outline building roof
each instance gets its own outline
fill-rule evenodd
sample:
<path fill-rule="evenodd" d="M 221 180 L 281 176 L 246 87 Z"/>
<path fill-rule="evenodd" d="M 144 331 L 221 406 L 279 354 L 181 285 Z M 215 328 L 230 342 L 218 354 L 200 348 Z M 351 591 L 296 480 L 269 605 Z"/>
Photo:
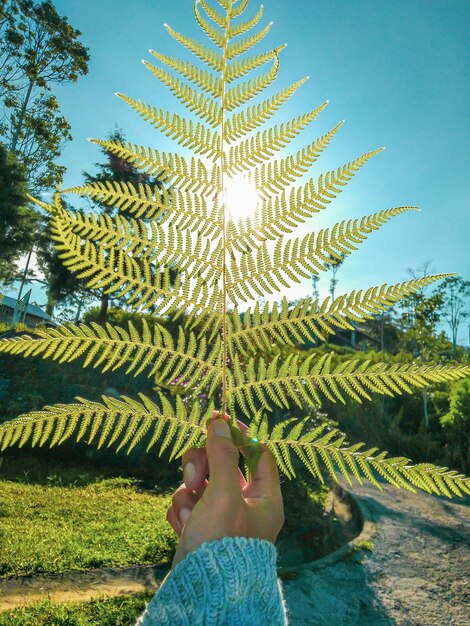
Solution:
<path fill-rule="evenodd" d="M 46 321 L 53 322 L 52 318 L 45 312 L 41 308 L 34 304 L 28 304 L 26 310 L 26 315 L 30 315 L 35 317 L 40 318 Z M 14 310 L 17 300 L 8 296 L 0 294 L 0 306 L 5 306 Z"/>

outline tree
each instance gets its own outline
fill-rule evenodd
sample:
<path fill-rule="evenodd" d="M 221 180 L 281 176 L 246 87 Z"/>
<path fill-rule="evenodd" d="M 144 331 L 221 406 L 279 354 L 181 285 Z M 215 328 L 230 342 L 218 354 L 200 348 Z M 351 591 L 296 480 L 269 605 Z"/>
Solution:
<path fill-rule="evenodd" d="M 105 289 L 95 288 L 89 288 L 86 281 L 79 278 L 63 264 L 56 249 L 51 245 L 50 238 L 46 235 L 38 253 L 39 264 L 48 282 L 48 304 L 47 311 L 51 316 L 55 304 L 65 304 L 74 301 L 77 309 L 81 311 L 83 302 L 89 303 L 95 298 L 100 301 L 100 313 L 99 318 L 102 323 L 106 322 L 110 298 Z M 131 184 L 137 186 L 141 184 L 150 185 L 158 196 L 163 185 L 158 176 L 154 177 L 139 172 L 132 164 L 104 148 L 101 151 L 106 160 L 102 163 L 96 163 L 97 172 L 93 174 L 87 172 L 83 173 L 86 185 L 103 184 L 111 181 L 118 184 Z M 99 221 L 99 216 L 103 214 L 111 218 L 116 216 L 116 209 L 100 199 L 100 193 L 92 199 L 91 206 L 93 213 Z M 116 129 L 108 135 L 108 140 L 113 142 L 124 143 L 126 139 L 121 129 Z"/>
<path fill-rule="evenodd" d="M 377 150 L 305 181 L 304 176 L 342 124 L 287 157 L 283 149 L 315 119 L 326 105 L 267 130 L 258 130 L 305 81 L 300 81 L 249 107 L 244 106 L 272 84 L 278 73 L 280 47 L 257 56 L 243 56 L 268 33 L 270 26 L 240 39 L 261 20 L 262 10 L 246 22 L 242 15 L 250 2 L 219 1 L 219 11 L 207 2 L 195 2 L 194 10 L 200 26 L 215 42 L 217 48 L 207 47 L 168 28 L 173 37 L 209 66 L 204 71 L 185 60 L 153 53 L 169 70 L 146 63 L 149 68 L 200 121 L 121 96 L 142 117 L 191 152 L 190 156 L 117 141 L 95 140 L 97 144 L 151 176 L 163 171 L 169 190 L 157 195 L 151 186 L 99 181 L 62 191 L 46 209 L 50 213 L 51 231 L 61 260 L 93 289 L 100 288 L 138 311 L 171 317 L 178 326 L 177 338 L 157 323 L 152 330 L 143 321 L 141 333 L 135 326 L 66 325 L 0 341 L 0 352 L 35 356 L 69 362 L 83 357 L 85 366 L 111 372 L 120 368 L 135 374 L 144 372 L 157 388 L 156 394 L 133 397 L 104 397 L 101 403 L 80 398 L 75 404 L 50 406 L 0 425 L 1 448 L 28 442 L 55 445 L 74 437 L 99 446 L 114 445 L 129 451 L 144 440 L 148 451 L 160 441 L 160 453 L 168 449 L 171 459 L 180 457 L 190 447 L 203 445 L 214 410 L 229 421 L 234 442 L 245 454 L 247 474 L 254 475 L 263 443 L 268 447 L 281 471 L 293 479 L 296 458 L 316 479 L 324 475 L 365 478 L 380 488 L 377 474 L 396 486 L 450 496 L 470 493 L 470 479 L 427 462 L 414 465 L 404 456 L 393 457 L 360 443 L 350 444 L 339 430 L 312 423 L 309 415 L 276 423 L 274 410 L 321 404 L 320 400 L 370 402 L 372 393 L 391 396 L 435 382 L 464 378 L 470 371 L 464 366 L 358 361 L 355 354 L 336 367 L 331 354 L 283 355 L 282 349 L 326 325 L 341 328 L 368 318 L 443 276 L 427 276 L 396 285 L 369 287 L 317 305 L 306 297 L 290 310 L 285 296 L 280 304 L 251 304 L 266 292 L 280 294 L 300 277 L 320 272 L 328 254 L 348 255 L 387 222 L 413 209 L 408 206 L 396 207 L 299 237 L 290 234 L 327 206 Z M 227 214 L 227 180 L 243 171 L 250 175 L 265 200 L 257 216 L 239 221 Z M 111 205 L 118 212 L 114 218 L 92 221 L 83 211 L 66 211 L 60 197 L 71 192 Z M 231 84 L 255 70 L 255 78 Z M 172 286 L 169 272 L 177 267 L 178 275 Z M 245 433 L 236 418 L 250 422 Z"/>
<path fill-rule="evenodd" d="M 467 378 L 457 382 L 452 387 L 450 398 L 450 405 L 448 413 L 441 417 L 440 421 L 447 436 L 450 456 L 453 462 L 460 465 L 464 471 L 469 467 L 470 463 L 470 379 Z"/>
<path fill-rule="evenodd" d="M 335 292 L 339 281 L 336 277 L 337 273 L 342 265 L 345 259 L 345 255 L 341 254 L 337 254 L 333 256 L 330 252 L 329 256 L 330 260 L 323 263 L 324 267 L 331 272 L 331 275 L 329 291 L 332 301 L 336 300 L 335 299 Z"/>
<path fill-rule="evenodd" d="M 427 297 L 426 290 L 428 284 L 424 283 L 422 287 L 399 303 L 402 313 L 399 322 L 402 332 L 402 348 L 412 354 L 414 358 L 418 358 L 423 361 L 435 362 L 439 357 L 438 343 L 442 338 L 436 337 L 436 327 L 440 320 L 440 308 L 442 304 L 442 296 L 436 292 Z M 426 262 L 416 270 L 408 268 L 408 272 L 414 279 L 421 278 L 425 279 L 428 275 L 430 262 Z M 425 427 L 429 428 L 428 396 L 427 387 L 423 386 L 422 390 L 424 423 Z"/>
<path fill-rule="evenodd" d="M 455 360 L 457 353 L 457 348 L 458 330 L 463 321 L 469 317 L 470 313 L 470 281 L 466 281 L 457 276 L 452 276 L 443 281 L 436 290 L 436 295 L 441 299 L 440 310 L 441 315 L 447 322 L 451 330 L 451 337 L 453 349 L 453 357 Z"/>
<path fill-rule="evenodd" d="M 26 173 L 24 167 L 19 164 L 14 154 L 0 144 L 0 280 L 7 281 L 14 278 L 16 266 L 15 262 L 21 255 L 29 249 L 35 231 L 36 221 L 35 213 L 28 208 Z"/>
<path fill-rule="evenodd" d="M 74 82 L 88 71 L 89 51 L 78 41 L 81 33 L 70 25 L 66 17 L 61 17 L 50 0 L 37 3 L 32 0 L 2 0 L 0 18 L 0 134 L 9 149 L 16 154 L 26 168 L 30 190 L 36 193 L 45 188 L 53 187 L 61 180 L 64 168 L 54 162 L 60 154 L 63 143 L 71 138 L 69 123 L 60 113 L 58 101 L 51 91 L 53 85 Z"/>

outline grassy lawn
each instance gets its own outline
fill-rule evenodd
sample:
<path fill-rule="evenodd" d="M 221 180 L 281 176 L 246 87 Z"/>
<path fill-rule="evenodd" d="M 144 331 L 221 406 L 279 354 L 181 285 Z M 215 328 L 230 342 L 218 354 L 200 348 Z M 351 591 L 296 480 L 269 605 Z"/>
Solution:
<path fill-rule="evenodd" d="M 7 611 L 0 613 L 0 626 L 133 626 L 137 618 L 142 612 L 146 602 L 154 595 L 150 593 L 99 600 L 86 603 L 64 605 L 46 601 L 24 608 Z"/>
<path fill-rule="evenodd" d="M 110 566 L 125 566 L 133 564 L 151 564 L 168 561 L 176 543 L 176 536 L 164 518 L 172 496 L 137 490 L 132 480 L 121 478 L 106 478 L 81 486 L 47 486 L 0 479 L 0 576 L 5 576 L 47 572 L 60 572 Z"/>

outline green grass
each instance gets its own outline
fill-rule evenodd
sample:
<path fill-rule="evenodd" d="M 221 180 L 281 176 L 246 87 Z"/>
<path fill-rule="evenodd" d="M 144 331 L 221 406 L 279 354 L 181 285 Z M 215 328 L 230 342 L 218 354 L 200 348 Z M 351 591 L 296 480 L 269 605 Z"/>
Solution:
<path fill-rule="evenodd" d="M 370 552 L 372 552 L 374 548 L 374 542 L 370 541 L 363 540 L 359 542 L 358 542 L 355 547 L 358 550 L 362 550 Z"/>
<path fill-rule="evenodd" d="M 79 486 L 56 486 L 52 480 L 50 486 L 35 484 L 26 484 L 9 480 L 0 480 L 0 576 L 5 576 L 49 572 L 59 572 L 113 566 L 121 567 L 134 564 L 153 564 L 169 561 L 176 544 L 176 536 L 164 518 L 172 496 L 139 491 L 131 480 L 120 478 L 107 478 Z"/>
<path fill-rule="evenodd" d="M 133 626 L 137 618 L 143 611 L 146 602 L 152 597 L 151 593 L 122 596 L 116 598 L 95 600 L 87 603 L 77 603 L 66 605 L 46 601 L 23 608 L 0 613 L 0 626 Z"/>

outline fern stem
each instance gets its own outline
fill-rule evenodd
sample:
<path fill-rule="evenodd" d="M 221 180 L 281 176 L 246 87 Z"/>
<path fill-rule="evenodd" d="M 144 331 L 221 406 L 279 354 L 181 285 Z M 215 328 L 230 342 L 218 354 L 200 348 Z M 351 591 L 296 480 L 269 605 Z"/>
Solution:
<path fill-rule="evenodd" d="M 226 221 L 227 223 L 224 179 L 224 144 L 225 118 L 226 114 L 225 105 L 226 79 L 227 53 L 230 25 L 230 17 L 232 9 L 233 0 L 229 0 L 226 15 L 226 19 L 224 37 L 221 98 L 221 124 L 220 175 L 222 207 L 222 242 L 223 250 L 222 261 L 223 265 L 222 278 L 223 282 L 222 291 L 222 305 L 223 309 L 222 318 L 222 402 L 221 415 L 224 416 L 227 411 L 227 368 L 228 346 L 227 319 L 227 236 Z M 233 416 L 230 416 L 230 420 L 233 420 Z"/>

